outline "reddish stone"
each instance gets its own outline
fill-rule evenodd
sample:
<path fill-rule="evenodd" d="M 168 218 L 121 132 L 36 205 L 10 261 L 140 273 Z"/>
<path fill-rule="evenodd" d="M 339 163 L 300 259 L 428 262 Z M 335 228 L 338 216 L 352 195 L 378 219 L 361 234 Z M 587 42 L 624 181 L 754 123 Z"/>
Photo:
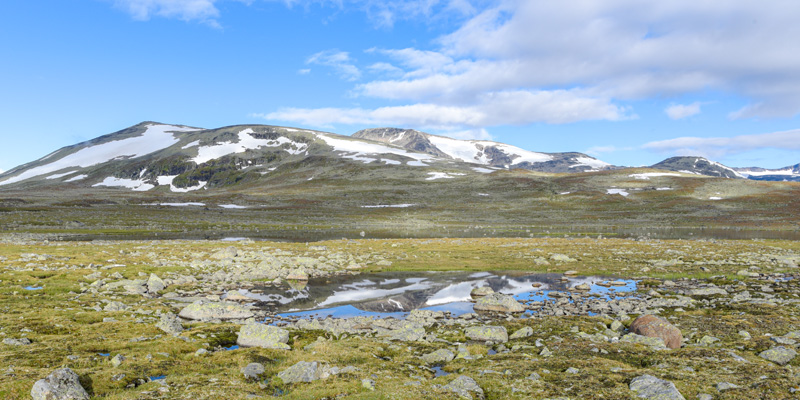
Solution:
<path fill-rule="evenodd" d="M 634 320 L 630 327 L 631 332 L 644 336 L 661 338 L 669 349 L 676 349 L 681 347 L 682 339 L 682 334 L 679 328 L 673 325 L 663 318 L 647 314 L 649 315 L 643 315 Z"/>

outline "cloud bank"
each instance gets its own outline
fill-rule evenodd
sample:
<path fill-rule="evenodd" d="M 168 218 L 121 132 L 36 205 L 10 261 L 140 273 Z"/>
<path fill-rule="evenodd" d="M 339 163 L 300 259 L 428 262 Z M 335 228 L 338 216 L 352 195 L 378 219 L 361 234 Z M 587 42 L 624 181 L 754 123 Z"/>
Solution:
<path fill-rule="evenodd" d="M 770 149 L 800 150 L 800 129 L 787 131 L 749 135 L 743 135 L 732 137 L 715 137 L 711 138 L 691 137 L 684 137 L 647 143 L 642 147 L 652 151 L 666 153 L 672 153 L 680 155 L 686 155 L 701 156 L 711 158 L 717 158 L 753 150 Z"/>

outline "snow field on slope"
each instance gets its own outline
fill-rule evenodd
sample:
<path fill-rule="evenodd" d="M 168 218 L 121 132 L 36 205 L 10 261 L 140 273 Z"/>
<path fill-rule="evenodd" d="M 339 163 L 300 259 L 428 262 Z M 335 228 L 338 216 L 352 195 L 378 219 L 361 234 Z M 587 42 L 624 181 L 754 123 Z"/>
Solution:
<path fill-rule="evenodd" d="M 265 139 L 257 139 L 250 134 L 256 133 L 252 129 L 248 128 L 239 132 L 238 137 L 239 141 L 235 143 L 231 142 L 227 142 L 198 148 L 198 156 L 192 159 L 195 163 L 199 165 L 214 159 L 217 159 L 230 154 L 241 153 L 251 149 L 257 149 L 263 147 L 279 147 L 288 142 L 293 148 L 282 148 L 290 154 L 299 154 L 307 150 L 307 145 L 303 143 L 295 142 L 285 137 L 279 137 L 275 140 Z"/>
<path fill-rule="evenodd" d="M 429 136 L 429 141 L 441 151 L 454 159 L 472 163 L 489 164 L 490 161 L 484 152 L 476 146 L 491 147 L 495 147 L 513 158 L 512 165 L 527 162 L 533 163 L 544 162 L 552 160 L 552 156 L 545 154 L 528 151 L 514 146 L 488 141 L 466 141 L 444 137 L 436 136 Z"/>
<path fill-rule="evenodd" d="M 423 161 L 431 161 L 435 158 L 426 154 L 410 152 L 399 148 L 395 148 L 383 145 L 352 140 L 347 140 L 335 138 L 322 134 L 317 134 L 318 137 L 324 141 L 336 151 L 347 153 L 341 157 L 348 158 L 368 163 L 376 160 L 377 158 L 365 157 L 369 155 L 388 154 L 393 154 L 407 157 L 415 160 L 406 164 L 412 166 L 427 166 Z"/>
<path fill-rule="evenodd" d="M 178 142 L 171 132 L 184 132 L 195 131 L 199 129 L 181 127 L 170 125 L 155 125 L 148 125 L 146 131 L 139 136 L 109 142 L 83 148 L 75 152 L 50 163 L 30 169 L 18 175 L 1 182 L 0 185 L 5 185 L 38 176 L 58 171 L 66 168 L 77 167 L 84 168 L 100 164 L 119 158 L 137 158 L 166 148 Z"/>

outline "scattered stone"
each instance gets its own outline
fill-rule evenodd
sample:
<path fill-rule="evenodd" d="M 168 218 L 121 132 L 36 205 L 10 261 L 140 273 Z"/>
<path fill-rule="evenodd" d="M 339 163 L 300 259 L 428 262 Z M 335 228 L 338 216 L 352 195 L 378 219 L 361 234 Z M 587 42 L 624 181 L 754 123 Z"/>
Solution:
<path fill-rule="evenodd" d="M 703 297 L 721 295 L 728 295 L 728 292 L 724 289 L 716 287 L 711 287 L 707 288 L 697 288 L 689 290 L 687 294 L 691 296 L 696 296 Z"/>
<path fill-rule="evenodd" d="M 174 314 L 170 313 L 166 313 L 161 315 L 160 320 L 156 325 L 157 328 L 168 334 L 175 336 L 180 334 L 184 330 L 182 325 L 180 321 Z"/>
<path fill-rule="evenodd" d="M 111 301 L 102 309 L 105 311 L 111 312 L 116 311 L 123 311 L 128 309 L 129 307 L 125 304 L 121 302 L 115 301 Z"/>
<path fill-rule="evenodd" d="M 624 324 L 617 320 L 615 320 L 610 324 L 609 329 L 616 332 L 622 332 L 625 328 Z"/>
<path fill-rule="evenodd" d="M 265 371 L 265 366 L 259 363 L 251 363 L 241 369 L 242 373 L 246 379 L 250 379 L 257 380 Z"/>
<path fill-rule="evenodd" d="M 587 283 L 584 283 L 577 285 L 573 288 L 576 290 L 583 291 L 587 291 L 591 290 L 591 285 L 590 285 Z"/>
<path fill-rule="evenodd" d="M 148 280 L 146 284 L 147 290 L 150 294 L 156 294 L 165 289 L 166 285 L 164 281 L 155 274 L 151 273 Z"/>
<path fill-rule="evenodd" d="M 241 327 L 237 341 L 237 344 L 242 347 L 258 347 L 272 349 L 277 349 L 290 350 L 290 346 L 287 345 L 289 338 L 289 332 L 281 328 L 275 326 L 263 324 L 249 324 Z"/>
<path fill-rule="evenodd" d="M 534 372 L 532 372 L 526 379 L 533 381 L 540 381 L 542 378 L 538 373 Z"/>
<path fill-rule="evenodd" d="M 703 336 L 698 342 L 698 345 L 707 347 L 709 346 L 713 346 L 720 342 L 720 339 L 715 337 L 706 335 L 707 336 Z"/>
<path fill-rule="evenodd" d="M 31 389 L 31 395 L 34 400 L 89 400 L 89 395 L 79 382 L 79 376 L 69 368 L 62 368 L 54 371 L 45 378 L 36 382 Z"/>
<path fill-rule="evenodd" d="M 709 394 L 701 393 L 702 394 L 698 394 L 697 399 L 700 400 L 713 400 L 713 396 Z"/>
<path fill-rule="evenodd" d="M 485 296 L 491 294 L 495 293 L 493 289 L 491 287 L 487 286 L 483 286 L 481 287 L 473 288 L 470 294 L 473 299 Z"/>
<path fill-rule="evenodd" d="M 197 356 L 202 356 L 208 353 L 208 350 L 207 350 L 203 348 L 199 349 L 194 353 L 196 357 Z"/>
<path fill-rule="evenodd" d="M 3 339 L 3 344 L 8 345 L 17 346 L 21 346 L 30 345 L 31 341 L 27 338 L 15 339 L 9 338 L 5 338 L 7 339 Z"/>
<path fill-rule="evenodd" d="M 649 337 L 656 337 L 662 339 L 665 345 L 671 349 L 681 348 L 682 336 L 680 329 L 670 323 L 666 320 L 650 314 L 639 316 L 631 325 L 630 331 L 636 334 Z"/>
<path fill-rule="evenodd" d="M 455 358 L 455 354 L 451 351 L 447 349 L 440 349 L 433 352 L 423 355 L 421 358 L 423 361 L 429 364 L 433 364 L 446 363 L 451 361 Z"/>
<path fill-rule="evenodd" d="M 564 254 L 560 254 L 556 253 L 557 254 L 553 254 L 550 256 L 550 260 L 562 262 L 576 262 L 577 260 L 568 256 Z"/>
<path fill-rule="evenodd" d="M 210 256 L 212 259 L 221 260 L 229 258 L 235 258 L 238 254 L 238 250 L 234 247 L 228 247 L 228 248 L 218 251 Z"/>
<path fill-rule="evenodd" d="M 500 293 L 492 293 L 478 299 L 474 307 L 475 310 L 480 311 L 511 312 L 525 312 L 525 307 L 511 296 Z"/>
<path fill-rule="evenodd" d="M 658 337 L 649 337 L 640 335 L 633 333 L 631 333 L 624 336 L 620 339 L 620 342 L 632 343 L 645 345 L 653 349 L 662 350 L 666 350 L 667 348 L 662 339 Z"/>
<path fill-rule="evenodd" d="M 759 357 L 777 364 L 783 366 L 789 363 L 793 358 L 797 356 L 797 352 L 793 349 L 782 346 L 778 346 L 764 351 L 759 354 Z"/>
<path fill-rule="evenodd" d="M 580 372 L 580 370 L 576 368 L 572 367 L 571 367 L 566 370 L 565 369 L 565 373 L 570 374 L 579 374 Z"/>
<path fill-rule="evenodd" d="M 407 341 L 417 341 L 422 339 L 425 335 L 425 330 L 422 325 L 409 321 L 401 321 L 391 332 L 389 336 L 390 340 Z"/>
<path fill-rule="evenodd" d="M 719 392 L 723 392 L 739 388 L 739 386 L 729 382 L 719 382 L 716 386 L 716 387 Z"/>
<path fill-rule="evenodd" d="M 218 319 L 222 320 L 229 319 L 246 319 L 255 316 L 251 311 L 244 307 L 234 303 L 218 302 L 211 302 L 203 300 L 199 300 L 180 310 L 179 317 L 194 320 L 207 320 Z"/>
<path fill-rule="evenodd" d="M 509 337 L 510 340 L 519 339 L 529 337 L 533 335 L 533 329 L 530 327 L 524 327 L 516 331 L 511 335 Z"/>
<path fill-rule="evenodd" d="M 633 379 L 630 384 L 630 390 L 634 391 L 639 398 L 658 400 L 685 400 L 672 382 L 660 379 L 650 375 L 642 375 Z"/>
<path fill-rule="evenodd" d="M 362 379 L 361 383 L 363 388 L 368 389 L 366 390 L 374 391 L 375 389 L 375 381 L 371 379 Z"/>
<path fill-rule="evenodd" d="M 117 355 L 113 357 L 110 361 L 113 367 L 119 367 L 126 358 L 121 354 L 117 354 Z"/>
<path fill-rule="evenodd" d="M 497 343 L 504 343 L 508 341 L 508 335 L 505 327 L 497 326 L 474 326 L 466 328 L 465 334 L 469 339 L 477 341 L 491 341 Z"/>
<path fill-rule="evenodd" d="M 463 398 L 473 399 L 472 392 L 476 395 L 478 399 L 484 399 L 484 393 L 475 380 L 468 376 L 460 375 L 443 388 L 458 395 Z"/>
<path fill-rule="evenodd" d="M 282 381 L 282 382 L 287 384 L 303 382 L 312 382 L 321 379 L 322 374 L 322 370 L 317 362 L 309 362 L 301 361 L 285 370 L 278 373 L 277 375 Z"/>

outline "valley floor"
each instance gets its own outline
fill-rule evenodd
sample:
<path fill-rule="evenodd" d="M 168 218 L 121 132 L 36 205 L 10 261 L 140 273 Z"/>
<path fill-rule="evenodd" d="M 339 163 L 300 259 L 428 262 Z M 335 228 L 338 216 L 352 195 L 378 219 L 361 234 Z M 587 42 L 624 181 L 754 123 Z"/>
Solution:
<path fill-rule="evenodd" d="M 800 397 L 800 359 L 792 356 L 800 341 L 800 242 L 773 240 L 658 240 L 541 238 L 344 240 L 311 243 L 194 241 L 101 241 L 53 242 L 26 235 L 4 235 L 0 241 L 0 399 L 28 399 L 35 382 L 66 366 L 79 375 L 81 386 L 95 399 L 244 399 L 248 398 L 445 399 L 469 398 L 504 399 L 637 399 L 630 382 L 646 374 L 672 383 L 683 398 L 780 399 Z M 235 297 L 239 289 L 294 285 L 302 292 L 305 280 L 382 271 L 505 271 L 509 274 L 534 272 L 637 280 L 637 291 L 628 296 L 613 295 L 607 301 L 574 289 L 542 302 L 522 302 L 528 313 L 470 313 L 457 316 L 439 312 L 412 312 L 406 320 L 304 321 L 281 317 L 266 304 Z M 628 334 L 629 325 L 639 314 L 659 314 L 682 331 L 683 347 L 670 350 Z M 244 326 L 264 321 L 286 330 L 289 350 L 235 346 Z M 200 317 L 185 310 L 192 303 L 228 306 Z M 474 328 L 498 327 L 512 337 L 476 338 Z M 771 348 L 789 354 L 786 360 L 768 360 Z M 290 382 L 301 374 L 308 382 Z"/>

